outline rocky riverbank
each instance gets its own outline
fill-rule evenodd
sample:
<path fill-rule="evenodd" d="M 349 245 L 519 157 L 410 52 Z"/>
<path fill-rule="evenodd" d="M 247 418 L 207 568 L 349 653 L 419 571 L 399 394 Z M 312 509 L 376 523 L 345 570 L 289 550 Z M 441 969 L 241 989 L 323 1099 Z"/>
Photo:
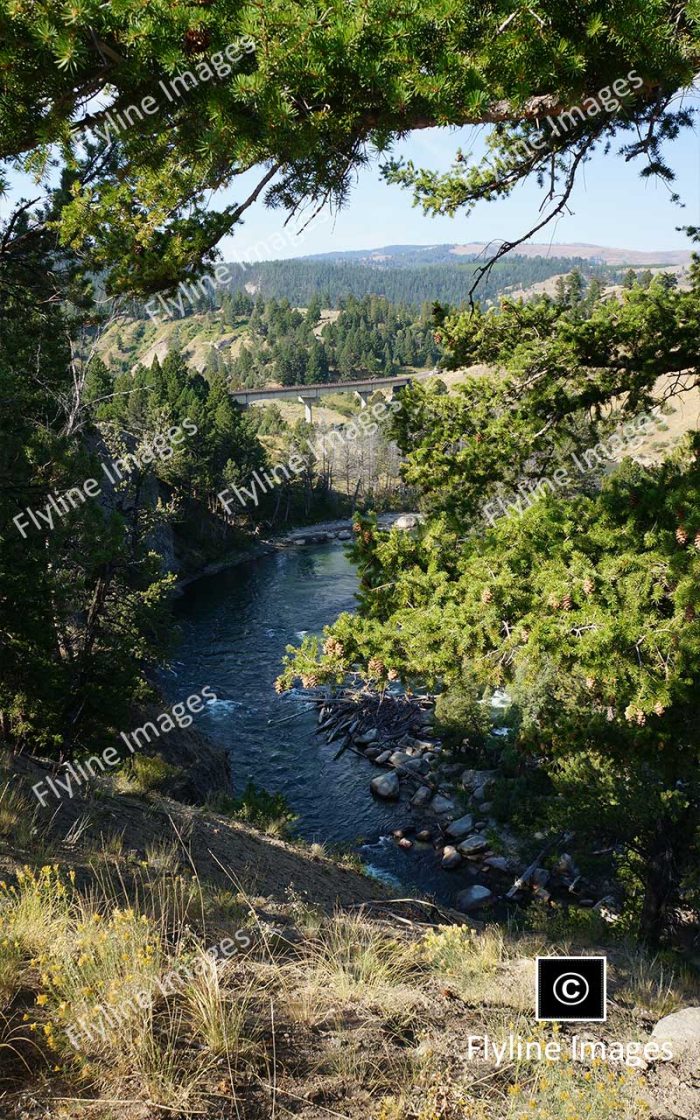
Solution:
<path fill-rule="evenodd" d="M 614 919 L 614 901 L 582 876 L 570 854 L 565 849 L 568 838 L 518 837 L 508 825 L 493 818 L 490 794 L 499 776 L 497 769 L 472 769 L 451 756 L 434 730 L 433 701 L 431 697 L 408 698 L 399 694 L 341 693 L 319 699 L 318 733 L 337 748 L 336 758 L 348 749 L 363 757 L 381 772 L 368 782 L 371 795 L 384 800 L 400 802 L 406 807 L 408 825 L 394 832 L 394 841 L 408 853 L 431 846 L 442 869 L 459 873 L 466 885 L 456 894 L 455 906 L 466 914 L 499 904 L 520 904 L 534 897 L 552 905 L 557 901 L 598 910 L 605 919 Z M 536 859 L 525 858 L 524 850 L 533 839 L 542 844 Z"/>
<path fill-rule="evenodd" d="M 216 574 L 243 563 L 254 560 L 286 547 L 324 544 L 334 541 L 349 541 L 352 537 L 353 518 L 344 518 L 296 528 L 285 533 L 251 542 L 248 547 L 235 549 L 219 560 L 203 565 L 197 570 L 178 580 L 175 586 L 176 592 L 182 592 L 183 588 L 205 576 Z M 412 512 L 393 512 L 378 515 L 377 521 L 380 528 L 385 529 L 396 528 L 405 532 L 416 528 L 424 515 Z"/>

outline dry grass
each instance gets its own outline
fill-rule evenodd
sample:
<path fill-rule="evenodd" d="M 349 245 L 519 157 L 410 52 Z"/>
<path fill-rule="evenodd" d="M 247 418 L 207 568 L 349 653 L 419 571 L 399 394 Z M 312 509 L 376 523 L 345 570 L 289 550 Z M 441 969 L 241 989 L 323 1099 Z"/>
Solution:
<path fill-rule="evenodd" d="M 339 912 L 329 917 L 291 888 L 283 898 L 252 898 L 232 872 L 228 889 L 201 884 L 189 862 L 188 839 L 178 834 L 177 842 L 155 842 L 141 863 L 120 855 L 116 844 L 76 874 L 55 864 L 21 871 L 0 885 L 0 1092 L 7 1088 L 0 1110 L 9 1120 L 44 1115 L 59 1120 L 153 1120 L 157 1116 L 210 1116 L 222 1120 L 266 1120 L 291 1114 L 315 1120 L 332 1115 L 364 1120 L 638 1120 L 646 1115 L 641 1098 L 647 1073 L 600 1064 L 465 1061 L 467 1036 L 486 1033 L 500 1042 L 511 1032 L 524 1038 L 554 1038 L 555 1028 L 532 1025 L 533 956 L 544 948 L 543 935 L 519 937 L 495 925 L 478 932 L 464 926 L 396 928 L 389 919 Z M 611 949 L 614 1007 L 605 1037 L 645 1038 L 651 1019 L 698 1000 L 698 985 L 684 972 L 637 950 Z M 245 927 L 252 941 L 227 962 L 214 963 L 206 949 Z M 23 1089 L 41 1103 L 36 1114 L 20 1103 Z M 55 1113 L 49 1098 L 72 1098 Z M 563 951 L 560 942 L 547 945 L 547 952 Z M 278 916 L 284 932 L 274 933 Z"/>
<path fill-rule="evenodd" d="M 420 994 L 410 983 L 416 972 L 416 962 L 410 944 L 389 935 L 386 931 L 358 915 L 339 914 L 322 924 L 315 936 L 304 945 L 300 959 L 289 966 L 280 966 L 279 976 L 284 994 L 283 1001 L 290 1017 L 295 1021 L 312 1024 L 325 1016 L 329 1008 L 340 1005 L 360 1005 L 366 1008 L 382 1008 L 385 1014 L 410 1013 L 420 1001 Z"/>
<path fill-rule="evenodd" d="M 637 1011 L 643 1010 L 658 1018 L 669 1014 L 683 1006 L 700 1002 L 700 979 L 681 964 L 670 964 L 658 955 L 649 955 L 639 948 L 628 948 L 620 952 L 616 968 L 618 982 L 615 992 L 616 999 Z"/>

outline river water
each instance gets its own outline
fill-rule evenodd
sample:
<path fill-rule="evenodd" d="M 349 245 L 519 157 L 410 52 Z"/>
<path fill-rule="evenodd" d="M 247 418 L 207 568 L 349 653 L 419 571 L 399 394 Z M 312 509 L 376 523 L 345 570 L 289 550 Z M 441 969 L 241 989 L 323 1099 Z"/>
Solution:
<path fill-rule="evenodd" d="M 317 715 L 305 697 L 294 693 L 277 696 L 273 687 L 287 644 L 296 644 L 306 632 L 318 633 L 341 612 L 354 609 L 357 577 L 340 543 L 289 548 L 191 583 L 175 606 L 182 638 L 170 671 L 164 675 L 163 686 L 170 700 L 181 700 L 209 684 L 219 699 L 195 717 L 197 730 L 226 748 L 230 759 L 233 791 L 239 794 L 250 780 L 272 792 L 281 792 L 298 817 L 294 831 L 304 839 L 355 846 L 371 873 L 395 885 L 452 903 L 455 893 L 471 881 L 460 873 L 444 873 L 432 848 L 421 845 L 406 853 L 391 838 L 392 829 L 418 823 L 406 805 L 376 801 L 369 792 L 369 781 L 380 772 L 366 760 L 347 751 L 335 761 L 337 746 L 314 734 Z"/>

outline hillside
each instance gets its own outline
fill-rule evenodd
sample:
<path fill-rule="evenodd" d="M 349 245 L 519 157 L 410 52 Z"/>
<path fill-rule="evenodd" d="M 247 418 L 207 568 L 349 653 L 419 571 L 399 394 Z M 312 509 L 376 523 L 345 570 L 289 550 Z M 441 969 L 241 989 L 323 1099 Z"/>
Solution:
<path fill-rule="evenodd" d="M 405 268 L 431 264 L 454 264 L 454 257 L 467 259 L 485 258 L 498 247 L 498 242 L 472 242 L 463 244 L 419 245 L 393 245 L 371 250 L 367 249 L 339 251 L 313 255 L 305 259 L 332 261 L 351 261 L 371 267 Z M 633 250 L 580 243 L 551 243 L 526 242 L 518 247 L 515 257 L 531 260 L 536 259 L 576 262 L 586 261 L 614 266 L 643 267 L 673 265 L 688 265 L 692 254 L 687 250 Z"/>
<path fill-rule="evenodd" d="M 676 1010 L 698 1002 L 697 980 L 606 934 L 600 919 L 551 935 L 534 913 L 528 928 L 506 932 L 429 904 L 392 898 L 372 881 L 329 860 L 322 849 L 294 847 L 205 808 L 189 808 L 156 793 L 116 794 L 106 788 L 62 805 L 47 831 L 41 830 L 28 786 L 42 771 L 26 760 L 6 777 L 0 805 L 0 860 L 4 957 L 0 989 L 3 1015 L 0 1054 L 3 1117 L 9 1120 L 152 1120 L 157 1116 L 258 1120 L 278 1115 L 309 1120 L 465 1120 L 563 1120 L 636 1120 L 644 1114 L 663 1120 L 697 1116 L 697 1071 Z M 589 1033 L 566 1024 L 532 1024 L 535 955 L 563 951 L 606 952 L 611 996 L 608 1020 Z M 510 1037 L 520 1046 L 559 1048 L 561 1062 L 497 1056 Z M 672 1060 L 658 1060 L 661 1040 L 670 1040 Z"/>
<path fill-rule="evenodd" d="M 329 254 L 316 258 L 305 258 L 249 263 L 244 268 L 232 266 L 231 287 L 304 305 L 320 293 L 325 306 L 336 306 L 339 300 L 351 295 L 359 299 L 369 295 L 382 296 L 394 303 L 408 304 L 415 308 L 432 301 L 460 305 L 467 301 L 479 267 L 486 258 L 462 257 L 450 248 L 420 251 L 411 247 L 410 252 L 398 254 L 360 251 L 346 254 Z M 619 270 L 581 257 L 509 254 L 481 279 L 474 298 L 488 304 L 511 287 L 527 287 L 577 267 L 588 277 L 595 275 L 608 284 L 619 278 Z"/>

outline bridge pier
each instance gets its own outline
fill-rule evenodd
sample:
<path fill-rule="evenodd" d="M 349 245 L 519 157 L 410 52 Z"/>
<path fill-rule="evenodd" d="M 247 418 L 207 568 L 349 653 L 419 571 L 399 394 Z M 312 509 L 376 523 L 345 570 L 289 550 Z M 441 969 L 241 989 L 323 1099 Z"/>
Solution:
<path fill-rule="evenodd" d="M 298 397 L 298 401 L 304 405 L 305 411 L 305 421 L 310 424 L 312 423 L 312 406 L 318 398 L 314 397 L 307 397 L 300 395 Z"/>
<path fill-rule="evenodd" d="M 361 391 L 359 390 L 354 390 L 354 395 L 359 399 L 362 410 L 368 406 L 368 392 L 365 390 Z"/>

